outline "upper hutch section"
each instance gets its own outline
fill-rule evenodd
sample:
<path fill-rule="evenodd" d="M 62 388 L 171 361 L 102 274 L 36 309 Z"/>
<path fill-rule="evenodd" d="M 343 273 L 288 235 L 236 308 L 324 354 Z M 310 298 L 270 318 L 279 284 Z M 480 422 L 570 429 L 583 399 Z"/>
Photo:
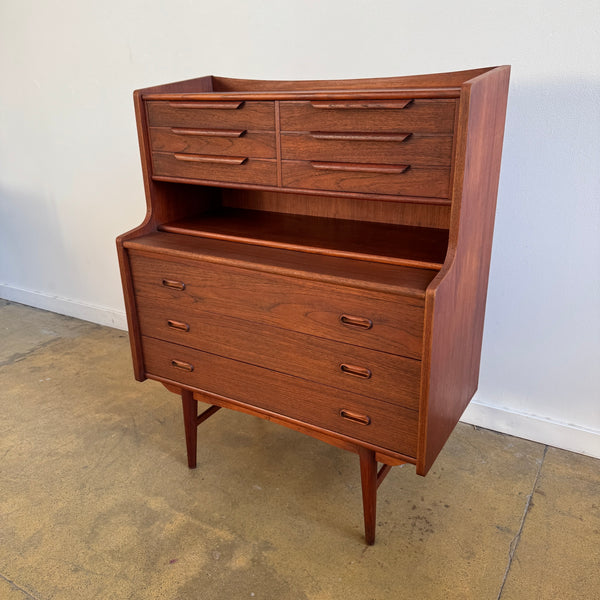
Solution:
<path fill-rule="evenodd" d="M 454 166 L 466 142 L 458 137 L 461 103 L 468 99 L 469 84 L 493 69 L 479 69 L 452 73 L 403 77 L 325 81 L 262 81 L 209 76 L 140 90 L 135 95 L 150 211 L 160 231 L 310 252 L 440 270 L 447 252 L 453 200 L 460 186 Z M 179 184 L 165 192 L 164 184 Z"/>

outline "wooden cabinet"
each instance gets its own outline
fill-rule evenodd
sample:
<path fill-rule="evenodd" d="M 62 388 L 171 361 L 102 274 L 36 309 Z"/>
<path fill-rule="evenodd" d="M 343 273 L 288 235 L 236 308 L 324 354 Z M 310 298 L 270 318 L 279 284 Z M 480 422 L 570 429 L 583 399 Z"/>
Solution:
<path fill-rule="evenodd" d="M 506 105 L 509 71 L 508 66 L 445 74 L 362 80 L 289 82 L 240 80 L 208 77 L 136 91 L 134 95 L 148 210 L 144 223 L 117 240 L 136 379 L 154 378 L 182 397 L 189 467 L 196 466 L 196 427 L 222 406 L 274 421 L 355 453 L 360 457 L 366 540 L 374 543 L 376 489 L 393 464 L 413 463 L 419 475 L 426 475 L 477 387 L 485 302 Z M 198 401 L 211 405 L 198 416 Z"/>

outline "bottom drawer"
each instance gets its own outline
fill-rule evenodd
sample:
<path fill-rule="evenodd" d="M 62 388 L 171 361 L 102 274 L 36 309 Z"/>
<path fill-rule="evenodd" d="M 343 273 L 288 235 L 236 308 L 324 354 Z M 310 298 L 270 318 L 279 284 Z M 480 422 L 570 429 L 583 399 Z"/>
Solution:
<path fill-rule="evenodd" d="M 367 397 L 340 390 L 252 365 L 170 343 L 143 337 L 143 350 L 146 375 L 158 377 L 272 411 L 324 429 L 346 435 L 412 457 L 416 456 L 418 412 Z"/>

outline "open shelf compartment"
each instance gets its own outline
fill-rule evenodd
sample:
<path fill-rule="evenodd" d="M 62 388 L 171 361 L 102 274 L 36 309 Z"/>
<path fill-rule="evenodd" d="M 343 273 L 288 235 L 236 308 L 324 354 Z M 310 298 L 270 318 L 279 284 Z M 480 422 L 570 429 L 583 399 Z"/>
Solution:
<path fill-rule="evenodd" d="M 233 208 L 222 208 L 196 217 L 163 224 L 159 227 L 161 231 L 214 239 L 233 241 L 248 244 L 390 264 L 435 270 L 440 270 L 445 258 L 448 244 L 448 230 L 438 229 L 320 217 Z"/>

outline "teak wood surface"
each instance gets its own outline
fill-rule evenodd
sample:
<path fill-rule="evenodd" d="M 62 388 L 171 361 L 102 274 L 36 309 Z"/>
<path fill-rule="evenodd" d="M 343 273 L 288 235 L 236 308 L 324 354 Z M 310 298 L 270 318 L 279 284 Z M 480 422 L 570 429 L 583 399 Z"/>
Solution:
<path fill-rule="evenodd" d="M 433 75 L 330 81 L 257 81 L 209 76 L 135 91 L 134 99 L 147 207 L 144 223 L 117 240 L 136 380 L 155 379 L 182 397 L 188 467 L 196 467 L 197 426 L 222 407 L 268 419 L 359 455 L 366 543 L 375 541 L 376 491 L 392 465 L 412 462 L 421 476 L 428 472 L 477 388 L 487 286 L 510 68 L 505 66 Z M 208 408 L 198 416 L 198 403 L 208 403 Z"/>

